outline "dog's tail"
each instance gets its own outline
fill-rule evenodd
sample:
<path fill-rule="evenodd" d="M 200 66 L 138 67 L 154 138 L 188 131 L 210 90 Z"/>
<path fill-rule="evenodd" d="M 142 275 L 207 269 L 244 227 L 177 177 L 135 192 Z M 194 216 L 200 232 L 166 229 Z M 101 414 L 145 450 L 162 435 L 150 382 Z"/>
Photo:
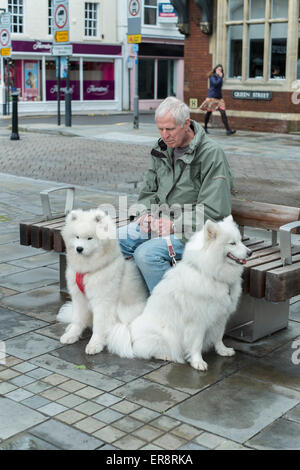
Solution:
<path fill-rule="evenodd" d="M 72 319 L 72 302 L 66 302 L 60 309 L 57 316 L 57 321 L 64 323 L 71 323 Z"/>
<path fill-rule="evenodd" d="M 133 358 L 134 356 L 133 352 L 130 332 L 129 327 L 125 324 L 121 323 L 117 323 L 113 328 L 110 334 L 109 334 L 107 347 L 110 352 L 124 358 Z"/>

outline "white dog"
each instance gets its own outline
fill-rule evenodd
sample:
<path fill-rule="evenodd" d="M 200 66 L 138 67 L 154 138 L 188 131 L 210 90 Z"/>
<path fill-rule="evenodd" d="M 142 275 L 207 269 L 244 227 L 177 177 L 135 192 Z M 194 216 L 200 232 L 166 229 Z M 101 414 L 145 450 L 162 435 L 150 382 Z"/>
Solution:
<path fill-rule="evenodd" d="M 71 322 L 64 334 L 60 339 L 61 343 L 68 344 L 76 342 L 86 327 L 92 326 L 92 336 L 86 348 L 86 354 L 98 354 L 106 345 L 110 352 L 115 353 L 122 357 L 131 357 L 132 351 L 129 331 L 127 327 L 137 315 L 141 314 L 145 305 L 147 297 L 147 289 L 138 270 L 133 261 L 126 261 L 123 257 L 116 234 L 116 227 L 111 218 L 99 209 L 92 209 L 88 211 L 74 210 L 68 215 L 62 233 L 66 248 L 67 264 L 66 277 L 68 289 L 72 299 L 72 303 L 67 303 L 60 309 L 57 319 L 64 322 Z"/>
<path fill-rule="evenodd" d="M 207 364 L 202 357 L 202 352 L 214 346 L 216 352 L 222 356 L 231 356 L 235 353 L 233 349 L 225 346 L 222 340 L 227 320 L 236 309 L 241 292 L 241 277 L 246 258 L 251 255 L 251 251 L 242 243 L 240 233 L 231 216 L 218 223 L 207 221 L 202 231 L 195 234 L 187 244 L 185 250 L 182 261 L 178 263 L 176 267 L 167 272 L 162 280 L 155 288 L 146 305 L 144 312 L 132 322 L 131 327 L 134 356 L 142 358 L 148 358 L 152 357 L 182 363 L 186 360 L 190 362 L 191 366 L 202 371 L 207 370 Z"/>

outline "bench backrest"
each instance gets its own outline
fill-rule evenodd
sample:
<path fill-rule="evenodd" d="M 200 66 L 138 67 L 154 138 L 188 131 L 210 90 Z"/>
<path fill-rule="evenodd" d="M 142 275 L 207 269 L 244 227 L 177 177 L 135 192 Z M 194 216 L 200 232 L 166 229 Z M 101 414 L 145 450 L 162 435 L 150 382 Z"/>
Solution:
<path fill-rule="evenodd" d="M 281 226 L 295 221 L 300 220 L 300 209 L 295 207 L 285 206 L 253 201 L 250 201 L 232 198 L 232 214 L 235 221 L 239 225 L 264 229 L 278 231 Z"/>

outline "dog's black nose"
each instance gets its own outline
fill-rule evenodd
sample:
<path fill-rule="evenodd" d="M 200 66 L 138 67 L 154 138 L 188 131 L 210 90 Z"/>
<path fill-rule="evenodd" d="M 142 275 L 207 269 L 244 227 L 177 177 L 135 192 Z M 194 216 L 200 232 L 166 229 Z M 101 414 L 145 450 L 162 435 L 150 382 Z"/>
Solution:
<path fill-rule="evenodd" d="M 76 250 L 78 253 L 82 253 L 83 251 L 83 247 L 80 247 L 80 246 L 76 248 Z"/>
<path fill-rule="evenodd" d="M 248 248 L 247 257 L 251 257 L 252 255 L 252 251 L 249 249 Z"/>

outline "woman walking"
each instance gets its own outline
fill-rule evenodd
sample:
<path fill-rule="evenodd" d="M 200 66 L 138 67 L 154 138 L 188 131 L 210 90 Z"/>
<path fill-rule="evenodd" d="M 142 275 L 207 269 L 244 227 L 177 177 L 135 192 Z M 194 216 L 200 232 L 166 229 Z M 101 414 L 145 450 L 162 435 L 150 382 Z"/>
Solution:
<path fill-rule="evenodd" d="M 204 126 L 205 133 L 208 133 L 207 126 L 211 115 L 213 111 L 219 110 L 221 117 L 223 123 L 226 129 L 226 135 L 233 135 L 236 131 L 230 129 L 225 109 L 226 109 L 225 103 L 222 97 L 222 88 L 224 72 L 222 65 L 218 64 L 209 75 L 209 82 L 210 86 L 207 97 L 204 102 L 200 105 L 199 109 L 206 111 Z"/>

